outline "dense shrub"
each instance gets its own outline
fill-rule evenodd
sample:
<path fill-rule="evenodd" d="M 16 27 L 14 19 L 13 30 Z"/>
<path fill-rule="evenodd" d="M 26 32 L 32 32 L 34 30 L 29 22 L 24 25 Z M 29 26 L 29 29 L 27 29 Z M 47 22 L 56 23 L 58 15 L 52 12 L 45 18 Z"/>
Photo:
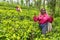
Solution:
<path fill-rule="evenodd" d="M 13 10 L 9 9 L 11 10 L 5 9 L 7 10 L 2 9 L 4 10 L 0 9 L 0 40 L 60 40 L 60 17 L 54 18 L 53 27 L 53 31 L 51 32 L 46 34 L 46 36 L 45 36 L 41 34 L 41 30 L 40 30 L 37 22 L 36 24 L 33 20 L 34 13 L 36 13 L 37 16 L 38 14 L 38 10 L 32 10 L 26 11 L 29 9 L 23 9 L 22 8 L 23 12 L 18 12 L 15 10 Z"/>

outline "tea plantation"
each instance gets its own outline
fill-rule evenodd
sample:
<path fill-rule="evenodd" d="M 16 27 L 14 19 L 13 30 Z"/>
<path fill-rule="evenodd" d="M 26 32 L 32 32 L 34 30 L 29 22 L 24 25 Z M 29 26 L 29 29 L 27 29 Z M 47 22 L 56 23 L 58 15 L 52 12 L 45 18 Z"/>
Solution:
<path fill-rule="evenodd" d="M 54 22 L 52 23 L 53 27 L 53 28 L 52 32 L 46 34 L 46 36 L 42 35 L 41 32 L 40 28 L 39 27 L 38 23 L 35 23 L 33 20 L 34 13 L 36 13 L 37 16 L 39 12 L 37 11 L 39 10 L 33 9 L 29 9 L 31 10 L 26 9 L 22 9 L 22 12 L 18 12 L 14 9 L 16 8 L 12 8 L 1 6 L 0 11 L 0 40 L 60 40 L 60 17 L 58 17 L 54 18 Z"/>

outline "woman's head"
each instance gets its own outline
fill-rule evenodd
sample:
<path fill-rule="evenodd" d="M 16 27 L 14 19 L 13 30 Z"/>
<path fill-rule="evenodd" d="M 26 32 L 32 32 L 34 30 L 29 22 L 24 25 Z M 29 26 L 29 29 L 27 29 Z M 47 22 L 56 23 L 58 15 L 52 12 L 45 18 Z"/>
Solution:
<path fill-rule="evenodd" d="M 20 8 L 19 4 L 18 6 L 17 4 L 16 8 Z"/>
<path fill-rule="evenodd" d="M 40 11 L 41 11 L 41 15 L 42 14 L 46 13 L 46 11 L 43 7 Z"/>

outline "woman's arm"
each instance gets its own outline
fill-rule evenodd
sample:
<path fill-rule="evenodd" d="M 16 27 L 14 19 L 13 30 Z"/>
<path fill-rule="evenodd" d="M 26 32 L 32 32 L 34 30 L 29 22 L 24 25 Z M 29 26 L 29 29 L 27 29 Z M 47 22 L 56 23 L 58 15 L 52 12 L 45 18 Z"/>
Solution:
<path fill-rule="evenodd" d="M 51 15 L 49 18 L 49 22 L 52 23 L 53 21 L 53 17 Z"/>
<path fill-rule="evenodd" d="M 37 21 L 37 16 L 34 16 L 33 19 L 36 23 Z"/>

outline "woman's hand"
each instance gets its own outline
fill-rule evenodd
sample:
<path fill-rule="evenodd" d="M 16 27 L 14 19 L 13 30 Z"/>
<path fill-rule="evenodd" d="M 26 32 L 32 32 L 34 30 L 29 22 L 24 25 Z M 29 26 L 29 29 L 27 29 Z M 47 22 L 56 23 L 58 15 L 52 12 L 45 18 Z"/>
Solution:
<path fill-rule="evenodd" d="M 53 13 L 52 14 L 51 12 L 50 17 L 53 17 Z"/>

